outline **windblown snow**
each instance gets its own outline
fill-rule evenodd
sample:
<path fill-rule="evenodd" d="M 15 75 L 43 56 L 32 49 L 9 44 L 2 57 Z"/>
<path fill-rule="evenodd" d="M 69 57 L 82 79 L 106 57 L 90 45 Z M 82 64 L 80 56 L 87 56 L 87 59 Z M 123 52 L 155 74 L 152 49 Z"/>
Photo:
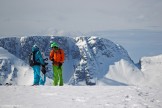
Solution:
<path fill-rule="evenodd" d="M 63 37 L 47 37 L 49 36 L 43 37 L 36 36 L 36 37 L 7 38 L 0 39 L 0 86 L 0 108 L 55 108 L 53 107 L 62 108 L 130 108 L 162 108 L 162 79 L 162 55 L 151 57 L 144 57 L 140 60 L 139 67 L 135 65 L 129 56 L 126 50 L 121 46 L 110 41 L 106 39 L 94 37 L 79 37 L 75 38 Z M 38 44 L 48 58 L 49 50 L 50 50 L 49 45 L 51 41 L 55 41 L 59 43 L 61 48 L 65 49 L 66 58 L 65 62 L 63 66 L 63 73 L 65 86 L 61 87 L 56 87 L 52 86 L 52 79 L 53 74 L 51 70 L 51 62 L 49 61 L 48 71 L 47 76 L 47 81 L 45 86 L 31 86 L 33 81 L 33 72 L 32 68 L 28 66 L 27 60 L 27 56 L 30 52 L 31 48 L 34 43 Z"/>

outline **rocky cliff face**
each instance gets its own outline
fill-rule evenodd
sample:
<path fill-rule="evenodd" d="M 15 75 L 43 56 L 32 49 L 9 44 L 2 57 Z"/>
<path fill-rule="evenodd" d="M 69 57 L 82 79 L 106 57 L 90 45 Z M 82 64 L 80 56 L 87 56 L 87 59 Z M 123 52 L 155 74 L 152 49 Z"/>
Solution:
<path fill-rule="evenodd" d="M 41 51 L 44 52 L 46 57 L 48 58 L 50 50 L 51 50 L 50 45 L 50 43 L 54 41 L 58 43 L 60 47 L 64 50 L 66 58 L 64 65 L 63 64 L 64 70 L 64 82 L 69 84 L 76 85 L 82 85 L 83 83 L 89 85 L 95 85 L 97 81 L 98 80 L 103 77 L 107 73 L 109 69 L 109 65 L 111 65 L 120 60 L 123 59 L 133 64 L 133 62 L 129 56 L 127 52 L 122 46 L 115 44 L 109 40 L 101 38 L 95 37 L 81 37 L 71 38 L 67 37 L 47 36 L 33 36 L 29 37 L 20 37 L 4 38 L 0 39 L 0 47 L 4 48 L 17 57 L 21 59 L 25 62 L 28 63 L 28 56 L 31 51 L 32 45 L 36 44 L 39 46 Z M 51 62 L 49 61 L 48 60 L 49 64 L 47 76 L 52 79 L 53 75 L 51 67 Z"/>

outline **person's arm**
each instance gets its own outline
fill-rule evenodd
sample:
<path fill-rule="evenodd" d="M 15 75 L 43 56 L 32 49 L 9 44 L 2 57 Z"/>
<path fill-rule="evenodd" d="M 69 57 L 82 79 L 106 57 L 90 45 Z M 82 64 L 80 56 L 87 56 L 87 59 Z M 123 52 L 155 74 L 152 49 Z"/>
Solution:
<path fill-rule="evenodd" d="M 52 62 L 53 60 L 54 53 L 52 49 L 50 52 L 49 58 Z"/>
<path fill-rule="evenodd" d="M 41 65 L 45 65 L 42 55 L 40 51 L 37 52 L 39 60 L 41 64 Z"/>
<path fill-rule="evenodd" d="M 61 63 L 63 63 L 65 58 L 65 55 L 63 50 L 61 50 Z"/>

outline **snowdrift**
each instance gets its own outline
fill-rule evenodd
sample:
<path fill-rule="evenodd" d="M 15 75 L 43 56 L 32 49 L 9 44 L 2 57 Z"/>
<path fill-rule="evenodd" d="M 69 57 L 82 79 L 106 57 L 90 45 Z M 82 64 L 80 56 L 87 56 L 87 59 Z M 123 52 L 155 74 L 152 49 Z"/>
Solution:
<path fill-rule="evenodd" d="M 143 72 L 145 80 L 146 85 L 150 85 L 160 87 L 162 84 L 162 79 L 161 81 L 162 77 L 162 55 L 157 55 L 159 56 L 147 57 L 143 57 L 140 61 L 141 67 L 141 71 Z"/>

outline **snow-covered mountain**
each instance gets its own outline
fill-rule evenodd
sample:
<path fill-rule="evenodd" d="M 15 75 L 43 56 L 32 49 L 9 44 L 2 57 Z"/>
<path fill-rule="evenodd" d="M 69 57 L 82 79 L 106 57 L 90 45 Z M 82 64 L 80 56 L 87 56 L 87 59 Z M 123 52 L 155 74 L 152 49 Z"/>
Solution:
<path fill-rule="evenodd" d="M 22 62 L 28 63 L 28 55 L 31 51 L 31 49 L 34 44 L 37 44 L 40 48 L 42 52 L 45 52 L 45 56 L 48 57 L 49 55 L 50 47 L 50 43 L 54 41 L 58 43 L 60 47 L 60 48 L 64 49 L 66 57 L 65 63 L 64 63 L 63 67 L 63 71 L 64 83 L 72 85 L 140 85 L 140 84 L 145 82 L 145 72 L 142 67 L 142 71 L 138 68 L 137 68 L 129 56 L 126 50 L 121 46 L 112 42 L 112 41 L 103 38 L 93 37 L 81 37 L 71 38 L 67 37 L 49 36 L 32 36 L 30 37 L 20 37 L 4 38 L 0 39 L 0 47 L 2 47 L 7 50 L 11 53 L 16 56 L 19 61 L 20 58 Z M 48 61 L 49 63 L 47 77 L 49 78 L 47 85 L 50 85 L 50 79 L 52 79 L 53 75 L 51 67 L 51 63 L 52 62 Z M 3 70 L 4 71 L 0 71 L 0 72 L 4 74 L 13 73 L 13 71 L 7 71 L 7 72 Z M 24 67 L 16 65 L 20 68 L 24 71 L 21 72 L 25 72 L 23 68 Z M 32 76 L 31 74 L 29 80 L 33 80 Z M 142 61 L 140 66 L 144 66 L 145 64 L 141 64 L 143 63 Z M 3 84 L 8 82 L 3 80 Z M 10 81 L 10 82 L 14 84 L 15 83 L 14 81 Z M 0 54 L 1 57 L 5 57 L 7 56 L 1 55 Z M 28 64 L 24 65 L 29 68 Z M 4 66 L 4 63 L 0 62 L 2 63 L 0 64 Z M 32 70 L 27 70 L 30 71 L 32 75 Z M 5 61 L 3 58 L 1 61 Z M 10 68 L 10 63 L 8 63 L 8 64 Z M 21 76 L 23 77 L 21 78 L 25 77 L 27 76 Z M 5 52 L 7 51 L 3 51 L 1 52 Z M 9 60 L 6 62 L 10 62 Z M 23 64 L 19 63 L 19 65 Z M 26 85 L 26 83 L 23 84 Z M 17 71 L 20 72 L 22 71 Z"/>
<path fill-rule="evenodd" d="M 11 54 L 7 51 L 1 47 L 0 48 L 0 84 L 3 85 L 7 84 L 8 85 L 12 84 L 15 85 L 30 85 L 32 82 L 32 78 L 31 80 L 32 75 L 32 71 L 30 67 L 23 61 Z"/>

